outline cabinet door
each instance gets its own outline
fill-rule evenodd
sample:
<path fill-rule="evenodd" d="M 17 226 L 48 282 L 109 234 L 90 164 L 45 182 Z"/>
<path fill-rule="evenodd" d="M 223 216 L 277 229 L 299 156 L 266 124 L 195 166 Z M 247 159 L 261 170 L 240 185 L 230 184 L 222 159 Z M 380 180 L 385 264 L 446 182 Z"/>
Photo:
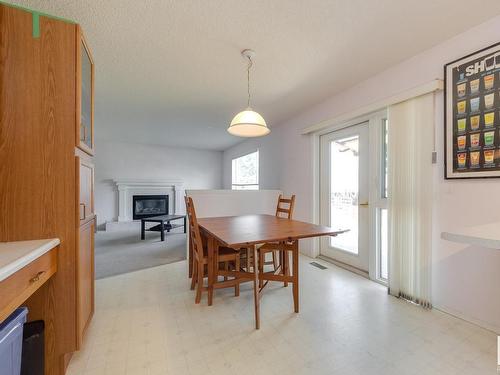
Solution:
<path fill-rule="evenodd" d="M 94 310 L 94 235 L 95 221 L 91 220 L 79 228 L 79 234 L 77 256 L 77 328 L 78 346 L 80 348 L 85 331 L 92 317 Z"/>
<path fill-rule="evenodd" d="M 92 163 L 84 158 L 78 157 L 77 155 L 77 170 L 79 175 L 77 182 L 79 185 L 79 206 L 78 208 L 80 225 L 90 220 L 94 219 L 94 167 Z"/>
<path fill-rule="evenodd" d="M 94 152 L 94 66 L 91 54 L 82 32 L 80 26 L 77 26 L 77 75 L 76 79 L 77 83 L 77 102 L 76 121 L 77 127 L 76 131 L 77 137 L 77 146 L 92 156 Z"/>

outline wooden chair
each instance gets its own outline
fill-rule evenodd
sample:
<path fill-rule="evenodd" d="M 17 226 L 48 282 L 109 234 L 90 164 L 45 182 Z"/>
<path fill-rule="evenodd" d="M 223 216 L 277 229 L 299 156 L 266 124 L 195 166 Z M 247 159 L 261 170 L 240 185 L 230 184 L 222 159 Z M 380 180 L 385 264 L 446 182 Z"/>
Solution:
<path fill-rule="evenodd" d="M 289 276 L 289 256 L 285 244 L 281 244 L 277 242 L 272 242 L 270 243 L 265 243 L 258 248 L 259 262 L 259 273 L 263 273 L 265 265 L 273 265 L 273 272 L 278 272 L 281 268 L 284 275 Z M 293 195 L 288 199 L 279 195 L 275 216 L 291 220 L 293 215 L 295 200 L 295 195 Z M 272 261 L 266 261 L 266 254 L 272 253 Z M 260 280 L 258 285 L 262 288 L 264 283 Z M 288 282 L 284 282 L 284 286 L 288 286 Z"/>
<path fill-rule="evenodd" d="M 200 232 L 197 220 L 194 206 L 192 198 L 186 196 L 185 199 L 189 225 L 189 233 L 192 246 L 192 253 L 193 271 L 191 283 L 191 290 L 196 289 L 195 303 L 200 303 L 202 292 L 209 290 L 204 285 L 205 269 L 205 265 L 209 266 L 209 262 L 207 252 L 207 245 L 203 239 Z M 218 258 L 218 266 L 215 274 L 217 279 L 218 269 L 221 264 L 226 271 L 230 264 L 234 265 L 235 272 L 240 270 L 240 255 L 238 250 L 225 247 L 219 247 L 217 256 Z M 227 280 L 226 276 L 226 281 L 217 287 L 230 287 L 234 286 L 235 290 L 235 296 L 239 296 L 239 287 L 240 281 L 237 279 Z"/>

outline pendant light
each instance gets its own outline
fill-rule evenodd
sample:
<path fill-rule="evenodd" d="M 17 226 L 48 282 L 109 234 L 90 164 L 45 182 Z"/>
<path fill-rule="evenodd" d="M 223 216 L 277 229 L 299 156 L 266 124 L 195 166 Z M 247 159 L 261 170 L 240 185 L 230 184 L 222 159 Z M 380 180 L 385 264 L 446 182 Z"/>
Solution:
<path fill-rule="evenodd" d="M 248 60 L 247 73 L 247 91 L 248 95 L 247 104 L 247 109 L 238 113 L 233 119 L 227 131 L 233 135 L 243 137 L 257 137 L 266 135 L 270 133 L 270 129 L 268 128 L 264 119 L 260 114 L 252 110 L 250 106 L 250 70 L 253 64 L 252 59 L 255 55 L 254 50 L 246 49 L 241 53 L 244 58 Z"/>

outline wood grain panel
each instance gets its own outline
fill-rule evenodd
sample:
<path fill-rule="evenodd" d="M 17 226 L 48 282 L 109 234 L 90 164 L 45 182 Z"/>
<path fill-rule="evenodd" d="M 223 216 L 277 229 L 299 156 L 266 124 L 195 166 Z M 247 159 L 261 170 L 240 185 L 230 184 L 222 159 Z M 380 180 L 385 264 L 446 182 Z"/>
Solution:
<path fill-rule="evenodd" d="M 79 194 L 78 199 L 78 219 L 81 225 L 82 225 L 91 220 L 93 220 L 95 215 L 94 210 L 94 165 L 91 161 L 88 155 L 83 155 L 83 151 L 77 150 L 77 154 L 81 156 L 76 156 L 77 162 L 77 182 Z"/>
<path fill-rule="evenodd" d="M 32 18 L 30 13 L 0 3 L 0 144 L 0 241 L 11 241 L 58 237 L 61 241 L 57 257 L 58 271 L 53 278 L 28 299 L 29 319 L 43 318 L 46 322 L 46 374 L 56 375 L 63 374 L 63 354 L 76 350 L 76 325 L 75 254 L 76 228 L 74 208 L 76 204 L 76 190 L 74 154 L 75 126 L 75 60 L 76 56 L 75 39 L 75 25 L 40 16 L 40 38 L 32 38 Z"/>
<path fill-rule="evenodd" d="M 91 220 L 79 228 L 78 237 L 78 243 L 77 282 L 78 299 L 77 300 L 77 318 L 78 328 L 77 332 L 78 350 L 82 344 L 85 331 L 94 313 L 94 237 L 95 221 Z"/>

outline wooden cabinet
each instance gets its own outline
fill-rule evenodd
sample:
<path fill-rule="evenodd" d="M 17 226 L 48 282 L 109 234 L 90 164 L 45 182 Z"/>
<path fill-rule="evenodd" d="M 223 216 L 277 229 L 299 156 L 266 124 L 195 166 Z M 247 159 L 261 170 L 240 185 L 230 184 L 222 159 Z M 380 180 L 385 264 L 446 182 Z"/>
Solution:
<path fill-rule="evenodd" d="M 76 183 L 78 195 L 77 204 L 78 217 L 76 258 L 77 266 L 76 273 L 77 295 L 77 349 L 81 347 L 84 335 L 94 311 L 94 241 L 95 223 L 94 200 L 94 166 L 92 157 L 94 153 L 94 65 L 90 50 L 86 42 L 80 26 L 76 25 L 76 117 L 75 122 L 76 146 L 75 150 L 76 162 Z"/>
<path fill-rule="evenodd" d="M 94 210 L 94 166 L 90 159 L 82 155 L 80 156 L 76 156 L 77 170 L 77 180 L 79 195 L 79 204 L 78 208 L 80 225 L 94 219 L 95 215 Z M 77 154 L 80 154 L 77 150 Z"/>
<path fill-rule="evenodd" d="M 94 68 L 90 51 L 79 26 L 75 23 L 0 2 L 0 83 L 1 87 L 0 102 L 0 219 L 0 241 L 16 241 L 59 237 L 60 243 L 57 253 L 57 271 L 52 278 L 33 293 L 24 303 L 29 309 L 28 320 L 44 319 L 46 323 L 45 340 L 45 374 L 64 375 L 71 353 L 78 349 L 93 310 L 94 204 L 93 162 L 94 146 Z"/>
<path fill-rule="evenodd" d="M 76 144 L 80 149 L 91 155 L 94 155 L 94 65 L 91 53 L 86 42 L 81 28 L 77 24 L 76 29 L 76 47 L 77 51 L 76 58 L 77 64 L 76 68 L 77 88 L 76 133 L 77 137 Z"/>
<path fill-rule="evenodd" d="M 94 242 L 95 220 L 93 219 L 79 227 L 78 242 L 77 271 L 77 294 L 78 298 L 77 303 L 77 323 L 78 327 L 77 334 L 77 342 L 78 348 L 80 348 L 87 327 L 92 317 L 94 310 Z"/>

